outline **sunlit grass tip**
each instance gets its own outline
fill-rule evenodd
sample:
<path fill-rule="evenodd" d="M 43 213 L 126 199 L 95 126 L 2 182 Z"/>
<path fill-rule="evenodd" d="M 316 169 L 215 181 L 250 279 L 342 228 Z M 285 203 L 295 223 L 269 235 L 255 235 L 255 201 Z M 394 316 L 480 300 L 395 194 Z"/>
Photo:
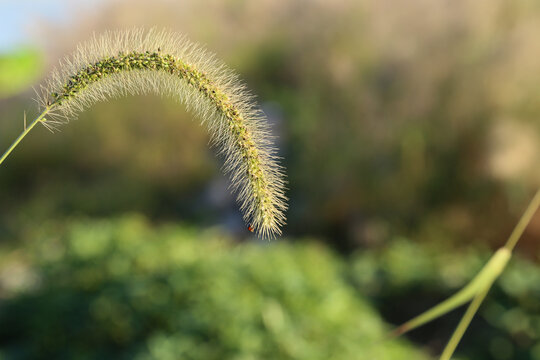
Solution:
<path fill-rule="evenodd" d="M 213 143 L 225 157 L 224 171 L 230 175 L 232 189 L 237 193 L 239 205 L 250 228 L 262 238 L 271 238 L 281 234 L 281 229 L 285 222 L 286 199 L 284 170 L 280 163 L 267 120 L 244 85 L 232 71 L 201 46 L 189 41 L 185 36 L 164 30 L 133 29 L 126 31 L 109 31 L 79 45 L 74 53 L 64 59 L 37 92 L 42 113 L 3 155 L 3 160 L 36 123 L 41 123 L 52 131 L 76 117 L 80 112 L 97 102 L 120 96 L 153 93 L 170 97 L 180 101 L 208 127 Z"/>

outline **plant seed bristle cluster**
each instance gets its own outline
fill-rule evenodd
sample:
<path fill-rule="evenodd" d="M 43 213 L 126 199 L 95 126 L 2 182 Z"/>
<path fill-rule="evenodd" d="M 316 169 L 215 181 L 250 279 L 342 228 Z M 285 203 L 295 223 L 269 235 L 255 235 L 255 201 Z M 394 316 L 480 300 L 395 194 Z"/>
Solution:
<path fill-rule="evenodd" d="M 62 62 L 41 90 L 40 103 L 49 114 L 43 124 L 51 129 L 74 118 L 77 114 L 96 102 L 119 96 L 131 94 L 155 93 L 172 97 L 182 102 L 200 118 L 209 128 L 213 142 L 225 156 L 225 171 L 231 174 L 232 186 L 238 193 L 238 200 L 245 219 L 259 236 L 269 238 L 281 234 L 281 226 L 285 223 L 286 198 L 284 194 L 285 184 L 283 170 L 279 163 L 265 117 L 255 104 L 252 97 L 234 74 L 207 52 L 180 35 L 165 31 L 135 29 L 130 31 L 109 32 L 80 46 L 74 54 Z"/>

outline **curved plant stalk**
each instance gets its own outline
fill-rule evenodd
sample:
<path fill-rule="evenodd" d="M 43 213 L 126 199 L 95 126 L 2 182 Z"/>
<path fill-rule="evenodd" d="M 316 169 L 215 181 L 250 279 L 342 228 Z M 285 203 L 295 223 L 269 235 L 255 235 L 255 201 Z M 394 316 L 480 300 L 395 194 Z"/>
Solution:
<path fill-rule="evenodd" d="M 445 348 L 441 356 L 440 360 L 450 360 L 458 344 L 468 327 L 471 321 L 490 289 L 490 288 L 498 276 L 493 279 L 492 283 L 486 284 L 485 288 L 479 290 L 475 297 L 472 301 Z M 505 244 L 505 246 L 500 250 L 508 252 L 509 256 L 510 257 L 513 250 L 536 212 L 540 206 L 540 188 L 536 193 Z"/>
<path fill-rule="evenodd" d="M 459 323 L 456 329 L 452 335 L 449 341 L 445 347 L 440 357 L 440 360 L 450 360 L 453 354 L 465 332 L 477 311 L 485 298 L 491 287 L 491 283 L 489 285 L 479 291 L 473 299 Z"/>
<path fill-rule="evenodd" d="M 450 360 L 462 337 L 493 284 L 503 271 L 511 257 L 513 250 L 536 212 L 540 206 L 540 188 L 536 193 L 503 247 L 498 250 L 481 270 L 478 275 L 474 278 L 463 288 L 450 298 L 437 305 L 400 326 L 389 335 L 394 336 L 398 336 L 436 319 L 441 316 L 471 300 L 470 304 L 448 343 L 443 351 L 440 360 Z"/>
<path fill-rule="evenodd" d="M 238 192 L 238 201 L 250 230 L 267 239 L 280 234 L 285 221 L 286 200 L 284 171 L 279 162 L 266 119 L 236 75 L 199 46 L 190 42 L 183 36 L 165 31 L 135 29 L 130 31 L 108 32 L 83 44 L 55 70 L 41 90 L 38 98 L 43 111 L 23 132 L 0 159 L 0 165 L 12 151 L 37 123 L 41 123 L 51 130 L 75 117 L 78 113 L 97 102 L 106 100 L 113 97 L 151 92 L 171 97 L 182 102 L 200 118 L 208 127 L 214 144 L 225 157 L 224 169 L 231 177 L 233 190 Z"/>
<path fill-rule="evenodd" d="M 393 331 L 392 335 L 397 336 L 403 334 L 429 322 L 441 316 L 466 303 L 476 296 L 478 293 L 487 287 L 489 288 L 494 281 L 502 272 L 511 256 L 510 250 L 503 248 L 498 250 L 476 276 L 464 287 L 455 294 L 437 305 L 403 324 Z"/>
<path fill-rule="evenodd" d="M 533 217 L 540 206 L 540 188 L 534 196 L 531 201 L 529 205 L 516 226 L 505 244 L 504 248 L 511 252 L 515 247 L 517 243 Z"/>

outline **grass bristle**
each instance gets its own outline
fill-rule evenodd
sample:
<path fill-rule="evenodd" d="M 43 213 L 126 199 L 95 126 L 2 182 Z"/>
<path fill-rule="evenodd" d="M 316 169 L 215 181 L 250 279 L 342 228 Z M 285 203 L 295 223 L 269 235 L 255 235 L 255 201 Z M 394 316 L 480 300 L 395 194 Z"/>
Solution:
<path fill-rule="evenodd" d="M 213 142 L 225 158 L 224 171 L 230 174 L 232 187 L 238 193 L 238 200 L 245 220 L 258 235 L 264 238 L 271 238 L 281 234 L 281 227 L 285 223 L 286 197 L 284 193 L 285 179 L 283 169 L 279 164 L 266 118 L 254 102 L 252 96 L 234 73 L 200 46 L 191 42 L 181 35 L 166 31 L 136 29 L 128 31 L 107 32 L 79 46 L 73 54 L 62 61 L 42 88 L 39 100 L 43 109 L 50 109 L 46 120 L 42 123 L 52 130 L 74 118 L 81 112 L 97 102 L 120 96 L 153 93 L 174 98 L 185 104 L 208 128 Z"/>

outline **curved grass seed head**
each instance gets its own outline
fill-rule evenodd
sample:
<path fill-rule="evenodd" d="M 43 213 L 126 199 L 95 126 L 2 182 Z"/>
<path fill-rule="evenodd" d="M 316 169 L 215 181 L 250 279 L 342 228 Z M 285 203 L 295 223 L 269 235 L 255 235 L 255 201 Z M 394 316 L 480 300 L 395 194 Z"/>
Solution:
<path fill-rule="evenodd" d="M 284 194 L 285 181 L 283 169 L 279 164 L 266 119 L 236 75 L 205 50 L 180 35 L 166 31 L 136 29 L 128 31 L 108 32 L 80 45 L 72 55 L 65 59 L 41 88 L 39 99 L 43 112 L 34 123 L 39 122 L 53 130 L 96 102 L 131 94 L 156 93 L 174 98 L 182 102 L 208 127 L 213 142 L 225 156 L 224 171 L 230 174 L 233 190 L 238 193 L 238 201 L 250 230 L 267 239 L 281 234 L 281 227 L 285 222 L 286 198 Z M 7 151 L 0 163 L 18 142 Z"/>

